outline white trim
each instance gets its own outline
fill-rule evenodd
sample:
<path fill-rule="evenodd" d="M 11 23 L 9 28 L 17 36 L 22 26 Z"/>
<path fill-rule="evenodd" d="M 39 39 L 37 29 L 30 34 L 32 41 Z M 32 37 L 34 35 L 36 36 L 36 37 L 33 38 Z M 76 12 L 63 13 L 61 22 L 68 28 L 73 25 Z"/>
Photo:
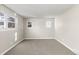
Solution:
<path fill-rule="evenodd" d="M 18 44 L 22 41 L 25 39 L 21 40 L 20 40 L 13 45 L 9 48 L 0 54 L 0 55 L 4 55 L 6 53 Z"/>
<path fill-rule="evenodd" d="M 30 39 L 55 39 L 53 38 L 24 38 L 25 40 Z"/>
<path fill-rule="evenodd" d="M 79 55 L 79 50 L 73 49 L 75 54 Z"/>
<path fill-rule="evenodd" d="M 79 54 L 74 51 L 74 50 L 76 50 L 71 48 L 60 40 L 58 39 L 56 39 L 56 40 L 66 47 L 74 53 L 78 55 Z"/>

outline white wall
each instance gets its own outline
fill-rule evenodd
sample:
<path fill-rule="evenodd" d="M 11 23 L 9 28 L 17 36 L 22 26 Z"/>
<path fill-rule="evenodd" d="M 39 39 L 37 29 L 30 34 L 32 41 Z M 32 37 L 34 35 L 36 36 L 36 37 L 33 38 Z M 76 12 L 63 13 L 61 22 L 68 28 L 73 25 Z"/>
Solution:
<path fill-rule="evenodd" d="M 56 17 L 55 25 L 56 35 L 56 39 L 59 40 L 71 48 L 75 53 L 79 54 L 79 5 L 76 5 L 69 10 L 63 14 L 59 16 Z"/>
<path fill-rule="evenodd" d="M 17 15 L 18 21 L 18 22 L 17 26 L 18 24 L 17 28 L 18 38 L 17 36 L 18 40 L 20 40 L 24 39 L 24 34 L 23 30 L 24 32 L 23 25 L 24 21 L 23 23 L 24 20 L 23 17 L 19 15 Z"/>
<path fill-rule="evenodd" d="M 2 54 L 2 53 L 13 45 L 17 43 L 18 41 L 23 39 L 23 18 L 21 16 L 17 15 L 14 14 L 16 13 L 6 7 L 2 5 L 0 5 L 0 12 L 2 12 L 9 16 L 10 16 L 16 17 L 17 24 L 16 29 L 11 29 L 13 30 L 9 29 L 11 30 L 6 29 L 2 31 L 0 31 L 0 54 Z M 16 31 L 18 35 L 17 36 L 17 41 L 15 43 L 15 33 Z M 20 33 L 19 34 L 19 32 L 20 32 Z M 21 39 L 20 40 L 20 38 L 21 38 Z"/>
<path fill-rule="evenodd" d="M 24 29 L 25 27 L 24 32 L 24 38 L 27 39 L 54 39 L 55 32 L 54 25 L 54 19 L 40 18 L 28 18 L 30 19 L 25 19 Z M 51 21 L 51 28 L 47 28 L 46 25 L 47 20 L 48 21 Z M 32 27 L 30 28 L 27 27 L 27 22 L 30 21 L 32 22 Z"/>

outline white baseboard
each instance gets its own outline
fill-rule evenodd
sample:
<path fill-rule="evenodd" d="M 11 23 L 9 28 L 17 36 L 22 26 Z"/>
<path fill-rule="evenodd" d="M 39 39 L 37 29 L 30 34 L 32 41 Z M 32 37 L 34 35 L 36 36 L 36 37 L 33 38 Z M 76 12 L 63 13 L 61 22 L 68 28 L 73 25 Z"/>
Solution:
<path fill-rule="evenodd" d="M 55 39 L 53 38 L 24 38 L 25 40 L 28 39 Z"/>
<path fill-rule="evenodd" d="M 4 55 L 6 53 L 18 44 L 22 41 L 25 39 L 21 40 L 20 40 L 13 45 L 2 53 L 0 55 Z"/>
<path fill-rule="evenodd" d="M 78 54 L 79 50 L 78 52 L 74 51 L 76 50 L 71 48 L 60 40 L 58 39 L 56 39 L 56 40 L 66 47 L 70 50 L 77 55 L 79 54 L 79 52 Z"/>
<path fill-rule="evenodd" d="M 77 55 L 79 55 L 79 50 L 73 49 L 74 53 Z"/>

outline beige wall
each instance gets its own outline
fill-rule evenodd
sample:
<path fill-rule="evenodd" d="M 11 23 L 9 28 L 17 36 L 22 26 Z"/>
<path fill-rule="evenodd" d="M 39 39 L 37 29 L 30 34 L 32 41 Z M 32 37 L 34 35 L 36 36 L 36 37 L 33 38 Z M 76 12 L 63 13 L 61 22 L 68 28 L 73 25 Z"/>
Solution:
<path fill-rule="evenodd" d="M 6 7 L 2 5 L 0 5 L 0 12 L 2 12 L 6 14 L 7 17 L 7 15 L 10 16 L 16 17 L 16 22 L 17 22 L 16 26 L 17 24 L 16 29 L 11 29 L 13 30 L 9 29 L 10 30 L 6 29 L 2 31 L 0 31 L 0 55 L 2 53 L 9 48 L 14 44 L 16 44 L 16 42 L 18 42 L 18 41 L 23 39 L 23 18 L 21 16 L 17 15 L 16 14 L 16 13 Z M 15 33 L 16 31 L 18 35 L 17 36 L 17 40 L 15 43 Z M 19 34 L 19 32 L 20 32 L 20 33 Z"/>
<path fill-rule="evenodd" d="M 28 18 L 30 19 L 25 19 L 24 28 L 24 38 L 27 39 L 54 39 L 55 32 L 54 25 L 54 19 L 42 18 Z M 46 25 L 47 20 L 48 21 L 51 21 L 51 28 L 47 28 Z M 27 27 L 27 22 L 30 21 L 32 22 L 32 27 L 30 28 Z"/>
<path fill-rule="evenodd" d="M 69 10 L 63 14 L 59 16 L 57 16 L 55 24 L 56 35 L 56 39 L 61 41 L 72 49 L 75 53 L 79 54 L 79 5 L 76 5 Z"/>

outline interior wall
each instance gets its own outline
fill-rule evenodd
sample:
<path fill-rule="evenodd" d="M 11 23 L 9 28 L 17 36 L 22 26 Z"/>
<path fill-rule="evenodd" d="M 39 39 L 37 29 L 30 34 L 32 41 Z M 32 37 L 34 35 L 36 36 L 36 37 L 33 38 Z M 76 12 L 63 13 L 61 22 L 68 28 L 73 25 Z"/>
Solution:
<path fill-rule="evenodd" d="M 15 29 L 8 29 L 10 30 L 6 29 L 2 31 L 0 31 L 0 54 L 2 54 L 5 50 L 9 49 L 12 45 L 16 44 L 18 41 L 23 39 L 23 18 L 10 9 L 4 6 L 5 5 L 0 5 L 0 12 L 2 12 L 9 16 L 17 17 L 16 18 L 17 24 L 15 25 L 17 25 Z M 17 35 L 16 38 L 17 36 L 17 41 L 15 41 L 15 34 L 17 31 Z M 21 26 L 21 27 L 20 28 L 20 26 Z M 19 34 L 19 32 L 20 32 L 20 33 Z M 20 38 L 21 38 L 21 39 L 20 40 Z"/>
<path fill-rule="evenodd" d="M 23 40 L 24 38 L 24 32 L 22 31 L 24 31 L 23 27 L 24 19 L 22 16 L 18 15 L 17 16 L 18 20 L 17 18 L 18 21 L 17 26 L 18 24 L 17 29 L 16 33 L 17 31 L 18 34 L 18 38 L 17 36 L 18 40 Z"/>
<path fill-rule="evenodd" d="M 75 53 L 79 54 L 79 5 L 76 5 L 74 6 L 69 10 L 63 14 L 59 16 L 56 17 L 55 25 L 56 35 L 56 39 L 59 40 L 71 48 Z"/>
<path fill-rule="evenodd" d="M 24 26 L 24 38 L 27 39 L 54 39 L 55 34 L 54 23 L 54 19 L 42 18 L 27 18 L 29 19 L 25 19 L 24 23 L 25 21 Z M 49 21 L 51 22 L 51 27 L 49 29 L 46 25 L 46 22 Z M 30 28 L 28 28 L 28 22 L 32 22 L 32 27 Z"/>

